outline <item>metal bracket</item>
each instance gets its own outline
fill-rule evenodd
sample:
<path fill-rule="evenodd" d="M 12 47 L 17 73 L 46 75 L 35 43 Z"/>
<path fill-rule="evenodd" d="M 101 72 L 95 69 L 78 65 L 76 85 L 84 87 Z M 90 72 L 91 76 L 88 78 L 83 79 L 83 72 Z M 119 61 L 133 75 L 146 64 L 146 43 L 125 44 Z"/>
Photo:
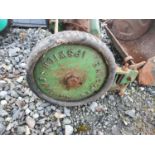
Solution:
<path fill-rule="evenodd" d="M 131 83 L 137 78 L 138 74 L 138 70 L 136 69 L 130 69 L 126 66 L 120 67 L 117 66 L 116 71 L 115 79 L 112 87 L 111 90 L 118 90 L 120 95 L 122 95 L 120 96 L 124 95 L 124 93 L 128 85 Z"/>

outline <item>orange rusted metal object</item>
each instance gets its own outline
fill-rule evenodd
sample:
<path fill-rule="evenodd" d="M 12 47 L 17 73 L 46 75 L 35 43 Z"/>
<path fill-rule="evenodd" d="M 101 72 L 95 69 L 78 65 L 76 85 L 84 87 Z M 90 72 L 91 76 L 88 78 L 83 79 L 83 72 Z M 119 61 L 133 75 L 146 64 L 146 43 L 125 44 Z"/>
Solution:
<path fill-rule="evenodd" d="M 65 30 L 77 30 L 82 31 L 89 32 L 89 21 L 91 20 L 85 19 L 65 19 L 61 20 L 63 21 L 65 28 Z"/>
<path fill-rule="evenodd" d="M 134 20 L 126 19 L 121 19 L 119 20 L 113 20 L 112 27 L 112 31 L 113 33 L 118 39 L 123 40 L 132 40 L 137 39 L 142 36 L 145 32 L 147 32 L 150 27 L 151 23 L 151 20 L 146 19 L 148 20 L 135 19 L 137 20 L 133 19 Z"/>
<path fill-rule="evenodd" d="M 145 85 L 150 85 L 154 86 L 155 84 L 155 71 L 154 73 L 155 67 L 154 61 L 155 53 L 155 24 L 155 20 L 151 20 L 149 19 L 145 20 L 141 19 L 121 19 L 117 20 L 108 20 L 106 23 L 105 27 L 108 34 L 111 38 L 114 45 L 118 51 L 124 59 L 125 63 L 129 63 L 129 68 L 134 68 L 139 69 L 139 76 L 138 80 L 140 84 Z"/>
<path fill-rule="evenodd" d="M 77 75 L 73 73 L 68 73 L 64 78 L 63 80 L 64 84 L 68 89 L 71 88 L 75 88 L 80 86 L 80 84 L 81 86 L 83 82 L 81 78 Z"/>
<path fill-rule="evenodd" d="M 149 59 L 148 60 L 146 64 L 143 68 L 139 70 L 139 74 L 138 79 L 139 83 L 143 85 L 155 86 L 155 57 L 153 57 Z"/>

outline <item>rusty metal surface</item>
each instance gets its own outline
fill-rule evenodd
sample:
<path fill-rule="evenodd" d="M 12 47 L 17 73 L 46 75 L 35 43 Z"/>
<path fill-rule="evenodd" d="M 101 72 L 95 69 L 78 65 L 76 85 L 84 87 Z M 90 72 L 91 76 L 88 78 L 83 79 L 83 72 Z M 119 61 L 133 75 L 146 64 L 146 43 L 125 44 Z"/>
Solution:
<path fill-rule="evenodd" d="M 114 45 L 124 59 L 125 63 L 129 64 L 129 68 L 134 69 L 139 69 L 139 73 L 138 80 L 139 84 L 151 86 L 155 86 L 155 20 L 145 20 L 147 21 L 141 20 L 110 20 L 106 22 L 105 30 L 106 28 L 107 32 L 111 38 Z M 124 24 L 124 26 L 122 25 L 120 24 Z"/>
<path fill-rule="evenodd" d="M 134 57 L 133 58 L 133 62 L 136 63 L 140 63 L 142 61 L 148 61 L 146 60 L 154 56 L 155 56 L 155 42 L 154 44 L 155 36 L 155 22 L 153 19 L 150 28 L 146 32 L 147 26 L 145 27 L 145 31 L 146 33 L 137 39 L 132 40 L 128 41 L 125 41 L 117 38 L 112 31 L 112 27 L 113 22 L 112 22 L 113 20 L 109 21 L 111 22 L 107 22 L 107 26 L 105 26 L 106 29 L 110 37 L 111 37 L 114 44 L 117 49 L 124 58 L 130 56 Z M 134 30 L 135 31 L 137 28 Z"/>
<path fill-rule="evenodd" d="M 148 60 L 144 67 L 140 70 L 139 69 L 139 74 L 138 78 L 139 84 L 151 86 L 155 86 L 155 57 L 153 57 L 149 59 Z"/>
<path fill-rule="evenodd" d="M 87 19 L 64 19 L 62 20 L 65 26 L 65 30 L 77 30 L 82 31 L 89 32 L 89 20 Z"/>
<path fill-rule="evenodd" d="M 113 33 L 118 39 L 125 40 L 132 40 L 137 39 L 147 32 L 151 25 L 151 20 L 147 19 L 121 19 L 117 20 L 113 20 L 112 23 L 112 29 L 111 29 Z"/>
<path fill-rule="evenodd" d="M 82 80 L 80 76 L 76 75 L 76 73 L 72 72 L 68 72 L 70 73 L 66 73 L 68 74 L 64 77 L 63 82 L 67 89 L 74 88 L 78 87 L 83 84 L 84 81 Z"/>

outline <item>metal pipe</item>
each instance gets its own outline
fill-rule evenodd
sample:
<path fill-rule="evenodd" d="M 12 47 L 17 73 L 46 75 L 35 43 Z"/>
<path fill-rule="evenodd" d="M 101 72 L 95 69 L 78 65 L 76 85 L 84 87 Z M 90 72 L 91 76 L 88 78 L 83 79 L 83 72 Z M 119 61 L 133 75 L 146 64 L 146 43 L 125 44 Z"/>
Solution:
<path fill-rule="evenodd" d="M 100 37 L 101 34 L 99 22 L 99 19 L 91 19 L 90 22 L 90 33 L 96 36 Z"/>
<path fill-rule="evenodd" d="M 57 33 L 58 31 L 58 19 L 55 19 L 55 22 L 54 33 Z"/>

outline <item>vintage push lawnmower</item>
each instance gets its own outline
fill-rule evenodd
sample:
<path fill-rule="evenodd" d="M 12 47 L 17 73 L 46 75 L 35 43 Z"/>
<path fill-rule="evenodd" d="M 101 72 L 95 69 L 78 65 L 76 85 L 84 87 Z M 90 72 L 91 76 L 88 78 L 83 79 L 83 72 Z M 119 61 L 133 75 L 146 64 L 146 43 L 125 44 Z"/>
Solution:
<path fill-rule="evenodd" d="M 51 103 L 60 105 L 65 106 L 79 106 L 98 99 L 110 89 L 115 89 L 119 90 L 120 94 L 123 94 L 126 88 L 131 82 L 135 80 L 138 74 L 137 66 L 135 65 L 129 67 L 128 63 L 125 63 L 123 67 L 118 67 L 115 62 L 113 55 L 109 48 L 100 40 L 100 29 L 99 20 L 58 20 L 54 20 L 50 22 L 51 26 L 56 33 L 46 38 L 36 45 L 28 59 L 27 76 L 27 80 L 30 87 L 35 94 L 41 98 Z M 65 31 L 58 32 L 60 29 Z"/>

